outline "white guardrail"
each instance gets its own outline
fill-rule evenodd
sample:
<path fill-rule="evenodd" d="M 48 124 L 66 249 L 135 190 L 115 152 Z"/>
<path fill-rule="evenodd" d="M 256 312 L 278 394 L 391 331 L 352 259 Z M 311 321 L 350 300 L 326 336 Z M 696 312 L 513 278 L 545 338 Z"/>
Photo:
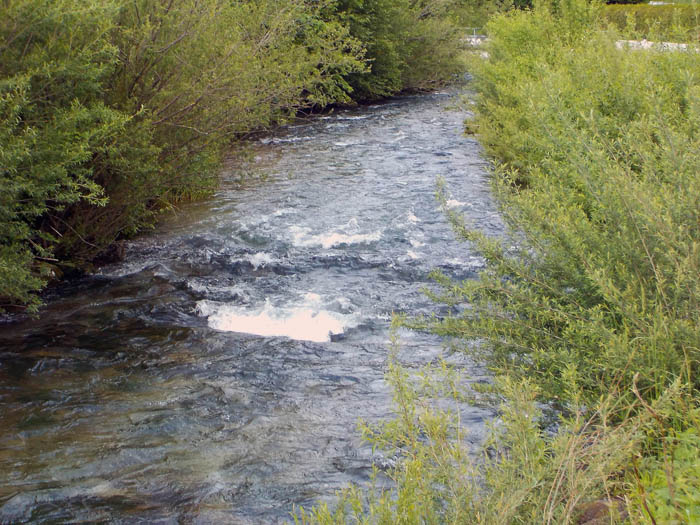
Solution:
<path fill-rule="evenodd" d="M 685 43 L 663 42 L 655 42 L 644 39 L 642 40 L 620 40 L 616 41 L 616 47 L 619 49 L 642 50 L 674 51 L 691 51 L 698 52 L 700 48 Z"/>
<path fill-rule="evenodd" d="M 642 40 L 619 40 L 615 42 L 618 49 L 641 50 L 671 51 L 685 51 L 700 52 L 700 47 L 685 43 L 665 42 L 655 42 L 644 39 Z M 483 28 L 469 27 L 465 27 L 465 31 L 464 42 L 473 47 L 479 47 L 487 40 L 487 36 L 478 32 Z"/>

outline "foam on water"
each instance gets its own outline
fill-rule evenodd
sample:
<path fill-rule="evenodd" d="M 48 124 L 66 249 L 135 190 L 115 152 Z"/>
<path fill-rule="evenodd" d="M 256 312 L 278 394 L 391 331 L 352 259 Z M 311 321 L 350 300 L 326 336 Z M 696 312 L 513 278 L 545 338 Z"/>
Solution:
<path fill-rule="evenodd" d="M 343 245 L 359 244 L 373 242 L 380 240 L 382 235 L 380 231 L 376 231 L 367 233 L 351 233 L 341 230 L 332 231 L 314 235 L 309 228 L 293 226 L 291 230 L 294 245 L 300 247 L 305 247 L 320 246 L 325 249 Z"/>
<path fill-rule="evenodd" d="M 277 137 L 266 137 L 259 139 L 260 143 L 267 145 L 270 144 L 282 144 L 299 142 L 312 140 L 315 138 L 311 136 L 294 136 L 285 138 Z"/>
<path fill-rule="evenodd" d="M 467 204 L 464 202 L 462 202 L 455 199 L 448 199 L 445 204 L 450 209 L 464 206 Z"/>
<path fill-rule="evenodd" d="M 264 252 L 257 252 L 257 253 L 249 255 L 247 259 L 255 269 L 265 266 L 274 262 L 274 258 L 270 253 Z"/>
<path fill-rule="evenodd" d="M 219 304 L 212 301 L 204 300 L 197 302 L 197 310 L 200 315 L 208 317 L 208 323 L 211 328 L 224 331 L 240 332 L 269 337 L 287 337 L 291 339 L 316 342 L 331 342 L 331 335 L 341 334 L 347 329 L 357 324 L 355 315 L 344 315 L 324 309 L 321 299 L 317 294 L 308 293 L 300 304 L 281 307 L 274 307 L 268 299 L 262 308 L 251 309 L 229 304 Z"/>

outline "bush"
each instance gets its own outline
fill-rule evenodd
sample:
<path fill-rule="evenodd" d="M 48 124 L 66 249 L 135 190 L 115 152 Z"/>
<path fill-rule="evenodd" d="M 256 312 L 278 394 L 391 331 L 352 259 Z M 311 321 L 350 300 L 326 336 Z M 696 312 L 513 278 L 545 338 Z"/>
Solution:
<path fill-rule="evenodd" d="M 637 372 L 648 396 L 654 398 L 679 376 L 696 384 L 698 321 L 700 286 L 697 251 L 700 186 L 696 175 L 700 167 L 695 130 L 700 118 L 700 107 L 695 102 L 700 86 L 696 81 L 700 61 L 694 53 L 633 53 L 617 50 L 612 39 L 595 31 L 596 9 L 572 5 L 559 21 L 546 11 L 535 16 L 519 14 L 498 18 L 492 24 L 491 58 L 478 73 L 477 127 L 483 146 L 501 161 L 496 187 L 506 218 L 525 235 L 520 252 L 515 256 L 464 228 L 460 233 L 482 246 L 493 265 L 480 281 L 467 283 L 448 291 L 458 299 L 475 305 L 467 317 L 440 325 L 448 333 L 455 322 L 461 333 L 489 334 L 491 357 L 500 364 L 537 380 L 550 400 L 568 401 L 564 385 L 573 374 L 590 404 L 613 386 L 627 392 Z"/>
<path fill-rule="evenodd" d="M 477 351 L 497 373 L 534 382 L 539 388 L 539 400 L 564 415 L 581 405 L 594 412 L 612 396 L 620 410 L 610 417 L 621 428 L 638 418 L 656 414 L 644 428 L 639 453 L 653 463 L 668 461 L 669 449 L 662 444 L 672 435 L 692 431 L 696 424 L 686 415 L 698 405 L 700 267 L 699 245 L 700 159 L 698 147 L 700 57 L 694 52 L 630 52 L 615 48 L 616 35 L 602 32 L 599 7 L 574 0 L 555 6 L 539 5 L 534 13 L 515 13 L 495 18 L 490 25 L 489 58 L 477 70 L 476 128 L 483 146 L 498 162 L 494 184 L 505 217 L 518 237 L 518 249 L 485 237 L 452 217 L 459 234 L 484 254 L 490 265 L 478 281 L 452 283 L 439 276 L 445 301 L 471 305 L 462 315 L 431 324 L 438 333 L 482 341 Z M 671 473 L 666 480 L 667 488 L 678 482 Z M 634 478 L 630 462 L 626 465 L 628 479 Z M 610 470 L 610 479 L 619 479 L 620 471 Z"/>
<path fill-rule="evenodd" d="M 623 31 L 629 37 L 638 39 L 645 38 L 653 40 L 688 41 L 696 42 L 700 36 L 699 12 L 696 5 L 643 5 L 611 5 L 605 6 L 602 12 L 603 18 L 619 31 Z"/>
<path fill-rule="evenodd" d="M 0 295 L 18 301 L 37 304 L 30 293 L 41 285 L 48 269 L 45 263 L 54 262 L 52 250 L 63 234 L 64 226 L 53 227 L 52 219 L 80 200 L 95 206 L 104 206 L 106 200 L 103 187 L 95 181 L 95 170 L 108 168 L 105 160 L 127 134 L 129 116 L 105 104 L 102 89 L 117 68 L 118 50 L 105 36 L 115 28 L 114 17 L 119 5 L 109 2 L 80 2 L 80 8 L 70 0 L 38 2 L 10 2 L 0 23 L 0 35 L 3 45 L 0 49 L 0 134 L 2 142 L 0 180 Z"/>
<path fill-rule="evenodd" d="M 154 212 L 171 201 L 209 191 L 215 184 L 220 149 L 236 136 L 281 121 L 301 107 L 349 101 L 350 87 L 344 79 L 348 73 L 363 70 L 362 47 L 339 22 L 321 19 L 320 7 L 298 0 L 267 0 L 260 2 L 237 2 L 181 0 L 161 2 L 15 0 L 6 4 L 0 24 L 0 128 L 2 164 L 0 175 L 0 294 L 8 304 L 37 304 L 33 294 L 57 268 L 86 267 L 119 237 L 132 234 L 153 223 Z"/>
<path fill-rule="evenodd" d="M 421 90 L 433 88 L 452 80 L 456 74 L 464 70 L 461 49 L 462 30 L 454 21 L 453 13 L 455 9 L 454 1 L 428 0 L 338 0 L 335 9 L 335 16 L 349 27 L 352 36 L 364 43 L 369 64 L 369 71 L 350 74 L 348 80 L 357 99 L 368 100 L 389 96 L 403 90 Z"/>
<path fill-rule="evenodd" d="M 436 0 L 310 2 L 303 0 L 271 0 L 231 2 L 220 0 L 131 1 L 13 0 L 5 4 L 0 26 L 0 131 L 2 167 L 0 171 L 0 293 L 5 307 L 38 304 L 34 294 L 50 277 L 70 268 L 89 269 L 93 260 L 106 259 L 113 241 L 153 225 L 158 211 L 178 200 L 205 194 L 215 188 L 221 151 L 236 137 L 286 121 L 301 109 L 391 95 L 403 89 L 427 89 L 450 80 L 462 67 L 459 32 L 452 20 L 452 3 Z"/>
<path fill-rule="evenodd" d="M 456 11 L 456 17 L 460 26 L 472 29 L 476 29 L 482 34 L 489 18 L 497 13 L 504 12 L 515 7 L 523 9 L 532 7 L 530 0 L 521 0 L 514 2 L 511 0 L 499 0 L 495 1 L 489 0 L 463 0 L 458 3 Z"/>
<path fill-rule="evenodd" d="M 460 425 L 458 403 L 474 393 L 464 386 L 464 379 L 446 365 L 430 368 L 416 377 L 396 364 L 392 357 L 387 377 L 394 391 L 395 418 L 375 427 L 362 425 L 363 434 L 376 450 L 397 458 L 396 466 L 385 472 L 394 483 L 389 489 L 373 484 L 369 491 L 351 487 L 339 495 L 339 502 L 332 511 L 326 504 L 310 510 L 299 509 L 295 519 L 302 523 L 337 524 L 348 523 L 379 524 L 468 523 L 493 525 L 503 523 L 575 523 L 586 503 L 596 495 L 611 495 L 626 484 L 622 479 L 611 479 L 610 473 L 622 468 L 639 446 L 641 419 L 611 426 L 608 415 L 615 409 L 612 404 L 601 404 L 600 410 L 584 415 L 583 410 L 576 410 L 574 416 L 561 419 L 558 433 L 554 436 L 542 429 L 543 415 L 537 403 L 538 387 L 529 380 L 517 381 L 504 377 L 496 382 L 504 398 L 498 422 L 492 429 L 482 455 L 475 455 L 469 443 L 469 429 Z"/>
<path fill-rule="evenodd" d="M 658 523 L 699 523 L 700 516 L 700 414 L 696 408 L 680 407 L 687 409 L 683 416 L 690 424 L 681 432 L 671 429 L 662 436 L 663 453 L 660 458 L 652 456 L 643 458 L 639 467 L 634 469 L 634 483 L 630 491 L 634 504 L 631 508 L 635 520 L 644 523 L 651 523 L 653 518 Z"/>

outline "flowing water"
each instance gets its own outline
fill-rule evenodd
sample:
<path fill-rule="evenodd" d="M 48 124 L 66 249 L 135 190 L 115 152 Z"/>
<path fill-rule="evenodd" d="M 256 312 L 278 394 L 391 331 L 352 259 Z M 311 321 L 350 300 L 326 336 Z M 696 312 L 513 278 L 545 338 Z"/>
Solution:
<path fill-rule="evenodd" d="M 221 190 L 210 200 L 182 207 L 153 233 L 129 244 L 126 261 L 53 290 L 39 319 L 11 319 L 0 326 L 0 522 L 117 522 L 272 523 L 288 521 L 294 506 L 332 500 L 335 491 L 352 482 L 367 483 L 373 463 L 384 469 L 393 459 L 376 454 L 358 438 L 357 419 L 375 421 L 391 415 L 390 390 L 383 379 L 387 358 L 388 328 L 392 312 L 445 314 L 422 294 L 434 267 L 457 279 L 472 278 L 484 262 L 455 239 L 435 199 L 436 177 L 444 177 L 451 193 L 447 205 L 462 211 L 475 226 L 496 236 L 503 228 L 491 197 L 478 143 L 461 135 L 463 114 L 453 109 L 455 92 L 396 99 L 380 105 L 344 111 L 295 124 L 250 145 L 245 161 L 231 162 L 223 172 Z M 402 333 L 401 359 L 409 366 L 420 366 L 440 354 L 440 340 L 426 334 Z M 462 420 L 477 443 L 491 414 L 481 408 L 462 407 Z M 480 370 L 458 355 L 451 360 L 481 381 Z"/>

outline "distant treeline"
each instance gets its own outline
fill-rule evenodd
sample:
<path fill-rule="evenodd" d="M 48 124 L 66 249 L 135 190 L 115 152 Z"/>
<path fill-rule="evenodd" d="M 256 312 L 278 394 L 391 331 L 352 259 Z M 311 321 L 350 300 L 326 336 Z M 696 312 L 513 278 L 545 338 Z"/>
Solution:
<path fill-rule="evenodd" d="M 455 22 L 453 0 L 6 0 L 0 10 L 0 308 L 39 304 L 35 295 L 52 275 L 88 268 L 97 260 L 106 258 L 115 241 L 153 224 L 156 213 L 178 200 L 204 194 L 214 188 L 222 149 L 237 137 L 284 121 L 302 109 L 388 96 L 407 89 L 425 89 L 440 85 L 461 70 L 459 24 Z"/>

